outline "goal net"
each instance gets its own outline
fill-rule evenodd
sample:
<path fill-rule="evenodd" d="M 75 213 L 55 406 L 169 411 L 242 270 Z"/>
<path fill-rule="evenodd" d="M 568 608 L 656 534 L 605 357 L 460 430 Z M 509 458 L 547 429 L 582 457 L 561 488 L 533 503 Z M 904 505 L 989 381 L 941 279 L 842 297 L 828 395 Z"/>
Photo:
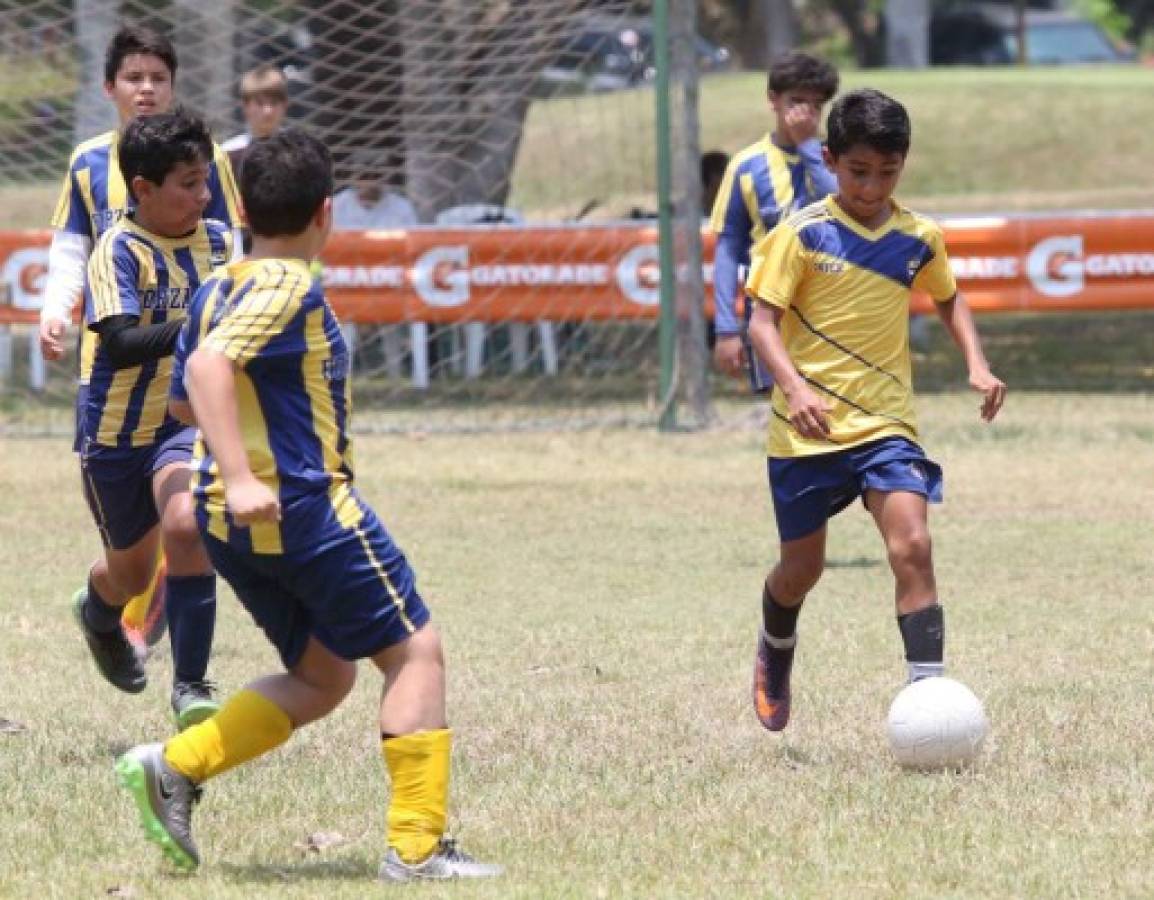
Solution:
<path fill-rule="evenodd" d="M 32 311 L 44 272 L 28 262 L 49 237 L 26 229 L 46 229 L 72 146 L 116 125 L 114 109 L 102 90 L 104 49 L 116 29 L 129 20 L 158 27 L 172 38 L 179 58 L 176 99 L 206 117 L 220 143 L 245 129 L 237 85 L 243 73 L 268 62 L 281 68 L 288 80 L 288 120 L 324 136 L 336 159 L 338 188 L 351 208 L 380 206 L 382 195 L 413 218 L 352 218 L 350 229 L 335 232 L 324 255 L 324 280 L 352 344 L 359 425 L 366 428 L 519 428 L 655 421 L 660 412 L 657 327 L 658 302 L 654 100 L 655 50 L 650 3 L 623 0 L 17 0 L 0 0 L 0 254 L 7 258 L 2 309 Z M 76 358 L 43 367 L 37 361 L 31 324 L 0 325 L 0 372 L 6 380 L 8 427 L 67 427 Z M 32 247 L 12 265 L 13 235 Z"/>

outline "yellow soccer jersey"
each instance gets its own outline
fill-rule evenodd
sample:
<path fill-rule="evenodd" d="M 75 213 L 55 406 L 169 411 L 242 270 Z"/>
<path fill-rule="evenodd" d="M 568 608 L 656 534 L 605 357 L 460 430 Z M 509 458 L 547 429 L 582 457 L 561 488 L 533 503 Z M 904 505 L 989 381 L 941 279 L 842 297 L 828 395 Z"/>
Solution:
<path fill-rule="evenodd" d="M 105 232 L 89 260 L 85 297 L 85 321 L 93 325 L 118 314 L 136 316 L 141 326 L 159 325 L 185 316 L 192 294 L 213 268 L 225 264 L 232 254 L 232 232 L 224 223 L 202 220 L 193 234 L 180 238 L 162 238 L 139 227 L 129 216 Z M 81 349 L 81 386 L 78 415 L 78 436 L 105 446 L 125 448 L 143 446 L 155 440 L 162 429 L 175 423 L 167 414 L 167 399 L 173 359 L 169 357 L 115 370 L 102 347 L 100 335 L 90 328 L 83 331 Z"/>
<path fill-rule="evenodd" d="M 351 406 L 348 355 L 337 320 L 306 263 L 299 260 L 264 259 L 234 263 L 216 273 L 198 292 L 177 347 L 173 395 L 179 399 L 188 398 L 182 376 L 188 359 L 198 346 L 216 350 L 236 364 L 236 391 L 243 443 L 253 474 L 277 494 L 282 508 L 281 522 L 258 522 L 248 527 L 236 527 L 227 512 L 224 485 L 209 447 L 198 437 L 193 459 L 193 490 L 199 517 L 213 536 L 245 551 L 260 554 L 317 552 L 331 542 L 343 540 L 361 522 L 366 510 L 352 490 L 353 470 L 349 425 Z"/>
<path fill-rule="evenodd" d="M 787 421 L 788 408 L 780 389 L 773 390 L 768 452 L 771 457 L 792 457 L 824 453 L 894 435 L 917 441 L 908 340 L 909 301 L 912 290 L 926 291 L 937 303 L 951 300 L 958 290 L 946 256 L 942 231 L 936 223 L 895 204 L 889 221 L 873 232 L 846 216 L 831 196 L 788 217 L 756 247 L 746 290 L 759 301 L 782 309 L 781 333 L 792 363 L 820 396 L 831 404 L 829 439 L 803 439 Z"/>
<path fill-rule="evenodd" d="M 73 153 L 51 224 L 54 229 L 84 236 L 94 242 L 133 207 L 119 164 L 117 150 L 119 132 L 111 131 L 80 144 Z M 234 227 L 241 225 L 239 194 L 228 157 L 214 142 L 208 182 L 210 202 L 204 213 L 205 218 L 218 220 Z"/>

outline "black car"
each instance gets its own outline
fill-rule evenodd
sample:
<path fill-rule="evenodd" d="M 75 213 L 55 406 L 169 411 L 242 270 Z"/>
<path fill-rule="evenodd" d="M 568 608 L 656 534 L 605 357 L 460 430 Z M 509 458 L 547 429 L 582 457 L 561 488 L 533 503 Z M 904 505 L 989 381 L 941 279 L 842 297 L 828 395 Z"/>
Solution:
<path fill-rule="evenodd" d="M 562 40 L 554 58 L 541 72 L 534 92 L 536 96 L 546 97 L 618 90 L 636 86 L 651 80 L 655 74 L 655 54 L 652 23 L 647 20 L 585 23 L 578 32 Z M 723 71 L 731 66 L 732 60 L 729 49 L 715 45 L 700 36 L 695 37 L 699 72 Z"/>
<path fill-rule="evenodd" d="M 961 65 L 974 66 L 1015 64 L 1018 59 L 1018 37 L 1016 16 L 1012 8 L 990 4 L 960 7 L 937 11 L 930 20 L 930 61 L 932 65 Z M 1069 13 L 1056 11 L 1026 10 L 1025 17 L 1026 62 L 1033 65 L 1061 65 L 1129 62 L 1134 55 L 1119 49 L 1096 23 Z"/>

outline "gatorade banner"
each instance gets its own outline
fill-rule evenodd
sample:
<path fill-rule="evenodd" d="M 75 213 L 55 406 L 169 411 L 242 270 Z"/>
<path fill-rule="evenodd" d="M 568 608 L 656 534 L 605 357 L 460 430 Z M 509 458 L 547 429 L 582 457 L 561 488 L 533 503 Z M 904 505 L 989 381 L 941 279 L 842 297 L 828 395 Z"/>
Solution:
<path fill-rule="evenodd" d="M 323 278 L 328 297 L 343 320 L 363 323 L 636 320 L 656 317 L 660 303 L 657 229 L 649 223 L 606 226 L 503 226 L 332 234 L 323 256 Z M 1154 212 L 1093 215 L 943 218 L 947 247 L 959 285 L 972 306 L 980 312 L 1154 309 Z M 46 275 L 50 231 L 0 232 L 0 324 L 36 322 Z M 713 235 L 705 233 L 705 283 L 711 282 Z M 929 298 L 914 297 L 915 311 L 930 310 Z"/>

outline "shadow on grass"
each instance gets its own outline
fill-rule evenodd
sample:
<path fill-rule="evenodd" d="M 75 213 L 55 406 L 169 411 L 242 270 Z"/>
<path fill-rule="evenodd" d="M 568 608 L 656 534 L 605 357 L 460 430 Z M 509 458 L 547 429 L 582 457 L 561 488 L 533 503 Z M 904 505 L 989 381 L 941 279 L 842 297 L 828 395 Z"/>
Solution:
<path fill-rule="evenodd" d="M 825 565 L 826 569 L 857 569 L 874 568 L 881 565 L 881 560 L 876 558 L 862 557 L 861 556 L 843 559 L 831 558 L 826 560 Z"/>
<path fill-rule="evenodd" d="M 378 864 L 361 859 L 311 859 L 295 864 L 251 863 L 247 864 L 223 863 L 216 867 L 228 878 L 240 882 L 249 882 L 265 884 L 290 884 L 296 882 L 321 881 L 357 881 L 366 883 L 366 889 L 376 881 Z"/>

